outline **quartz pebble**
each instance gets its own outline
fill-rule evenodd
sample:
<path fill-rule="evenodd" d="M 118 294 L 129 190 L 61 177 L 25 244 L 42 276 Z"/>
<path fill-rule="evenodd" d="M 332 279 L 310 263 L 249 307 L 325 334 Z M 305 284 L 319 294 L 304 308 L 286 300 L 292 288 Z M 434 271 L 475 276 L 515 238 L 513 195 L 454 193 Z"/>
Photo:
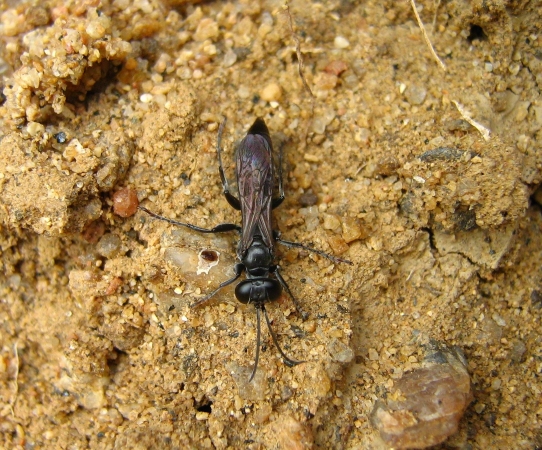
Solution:
<path fill-rule="evenodd" d="M 421 105 L 425 99 L 427 94 L 427 90 L 422 86 L 413 85 L 406 88 L 405 94 L 407 101 L 412 105 Z"/>
<path fill-rule="evenodd" d="M 519 340 L 515 340 L 512 344 L 512 348 L 510 352 L 510 358 L 513 363 L 520 363 L 524 360 L 524 356 L 527 349 L 525 344 L 523 342 Z"/>
<path fill-rule="evenodd" d="M 344 49 L 348 47 L 349 47 L 350 44 L 348 40 L 345 38 L 341 36 L 337 36 L 334 40 L 334 47 L 338 49 Z"/>
<path fill-rule="evenodd" d="M 335 230 L 340 228 L 341 226 L 341 222 L 338 216 L 334 214 L 324 214 L 323 217 L 324 217 L 323 228 L 329 230 Z"/>
<path fill-rule="evenodd" d="M 333 360 L 342 363 L 347 363 L 351 362 L 354 358 L 354 351 L 348 346 L 342 342 L 337 339 L 332 339 L 328 345 L 328 350 Z"/>
<path fill-rule="evenodd" d="M 318 220 L 319 212 L 317 206 L 311 206 L 299 209 L 299 214 L 305 218 L 305 224 L 307 231 L 313 231 L 319 224 L 319 218 Z"/>
<path fill-rule="evenodd" d="M 346 243 L 349 243 L 359 239 L 363 239 L 368 236 L 368 232 L 362 227 L 360 222 L 358 219 L 350 217 L 343 218 L 341 223 L 342 227 L 342 237 Z"/>
<path fill-rule="evenodd" d="M 406 374 L 395 382 L 391 392 L 387 393 L 386 397 L 377 401 L 371 415 L 371 422 L 387 445 L 396 449 L 425 448 L 441 443 L 457 431 L 460 419 L 472 398 L 470 378 L 466 368 L 466 363 L 463 356 L 458 350 L 450 349 L 441 343 L 431 342 L 427 347 L 428 353 L 422 367 Z"/>
<path fill-rule="evenodd" d="M 224 55 L 223 64 L 225 68 L 230 67 L 234 65 L 237 60 L 237 54 L 232 50 L 228 50 Z"/>
<path fill-rule="evenodd" d="M 108 233 L 103 235 L 97 244 L 96 250 L 99 254 L 107 258 L 115 258 L 121 254 L 122 241 L 116 234 Z"/>

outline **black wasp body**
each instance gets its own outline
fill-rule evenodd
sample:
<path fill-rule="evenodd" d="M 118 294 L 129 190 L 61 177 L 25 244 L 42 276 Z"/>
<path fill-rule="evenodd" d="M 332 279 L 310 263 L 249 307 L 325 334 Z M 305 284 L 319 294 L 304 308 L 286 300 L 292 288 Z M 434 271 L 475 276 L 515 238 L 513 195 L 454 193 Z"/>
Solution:
<path fill-rule="evenodd" d="M 241 303 L 254 304 L 257 316 L 257 336 L 255 362 L 250 381 L 254 376 L 258 367 L 261 334 L 260 317 L 262 311 L 270 333 L 276 347 L 287 365 L 293 366 L 302 362 L 291 359 L 283 351 L 279 345 L 277 337 L 271 326 L 265 305 L 280 298 L 283 289 L 289 294 L 302 318 L 306 316 L 281 275 L 279 266 L 275 262 L 275 244 L 279 243 L 288 247 L 297 247 L 316 253 L 333 261 L 351 264 L 351 262 L 298 243 L 282 240 L 279 234 L 271 228 L 271 211 L 284 201 L 284 193 L 282 179 L 282 150 L 279 154 L 278 197 L 273 198 L 275 175 L 274 171 L 272 142 L 265 122 L 258 117 L 236 150 L 236 175 L 239 194 L 239 199 L 232 194 L 223 167 L 221 155 L 221 140 L 225 122 L 221 124 L 218 135 L 217 150 L 219 169 L 224 194 L 229 204 L 242 213 L 242 226 L 229 223 L 220 224 L 211 229 L 207 229 L 169 219 L 158 215 L 143 207 L 141 209 L 154 217 L 204 233 L 217 233 L 229 231 L 238 231 L 240 235 L 237 251 L 237 258 L 239 262 L 235 264 L 233 277 L 223 282 L 213 291 L 194 303 L 192 307 L 203 304 L 224 287 L 236 281 L 244 272 L 247 278 L 236 285 L 235 296 Z"/>

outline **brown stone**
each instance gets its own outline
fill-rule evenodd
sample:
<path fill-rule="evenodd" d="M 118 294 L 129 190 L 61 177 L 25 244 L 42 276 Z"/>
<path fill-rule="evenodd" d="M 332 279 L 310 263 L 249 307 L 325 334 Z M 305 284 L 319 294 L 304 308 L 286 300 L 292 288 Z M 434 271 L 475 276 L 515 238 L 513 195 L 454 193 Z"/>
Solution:
<path fill-rule="evenodd" d="M 113 207 L 115 214 L 125 218 L 129 217 L 135 214 L 137 210 L 138 204 L 139 204 L 136 191 L 132 189 L 128 188 L 123 188 L 116 192 L 113 196 Z"/>
<path fill-rule="evenodd" d="M 441 344 L 432 343 L 430 355 L 426 359 L 425 366 L 408 373 L 396 382 L 391 392 L 383 399 L 377 401 L 371 416 L 372 425 L 379 431 L 382 438 L 389 446 L 399 449 L 424 448 L 441 443 L 457 431 L 460 419 L 472 398 L 470 378 L 461 356 Z"/>

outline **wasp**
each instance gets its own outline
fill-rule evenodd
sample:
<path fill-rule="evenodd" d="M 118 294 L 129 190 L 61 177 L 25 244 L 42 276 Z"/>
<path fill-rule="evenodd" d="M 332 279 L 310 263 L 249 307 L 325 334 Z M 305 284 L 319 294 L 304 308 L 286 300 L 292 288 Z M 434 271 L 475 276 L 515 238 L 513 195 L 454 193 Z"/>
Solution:
<path fill-rule="evenodd" d="M 219 171 L 225 198 L 234 209 L 241 211 L 241 225 L 230 223 L 223 223 L 208 229 L 170 219 L 159 215 L 142 206 L 138 208 L 158 219 L 202 233 L 218 233 L 236 231 L 240 236 L 237 248 L 237 262 L 234 266 L 234 276 L 223 282 L 215 289 L 191 305 L 195 307 L 202 305 L 223 288 L 237 281 L 244 272 L 246 278 L 237 284 L 234 295 L 241 303 L 254 305 L 257 319 L 255 361 L 249 382 L 254 378 L 258 366 L 261 343 L 261 315 L 263 314 L 271 337 L 285 364 L 292 367 L 303 362 L 295 360 L 287 356 L 280 346 L 267 312 L 266 304 L 279 299 L 284 289 L 292 299 L 298 311 L 305 320 L 308 316 L 303 310 L 281 274 L 280 267 L 276 262 L 275 248 L 277 243 L 289 247 L 301 248 L 317 254 L 337 263 L 346 263 L 352 265 L 350 261 L 330 255 L 324 252 L 302 244 L 281 239 L 279 232 L 272 229 L 272 210 L 278 207 L 285 199 L 282 168 L 283 163 L 282 146 L 279 153 L 278 176 L 278 196 L 274 198 L 275 166 L 273 162 L 273 147 L 268 128 L 263 119 L 257 118 L 237 147 L 235 157 L 238 198 L 231 192 L 222 161 L 222 152 L 221 143 L 225 120 L 220 125 L 217 141 L 217 151 Z"/>

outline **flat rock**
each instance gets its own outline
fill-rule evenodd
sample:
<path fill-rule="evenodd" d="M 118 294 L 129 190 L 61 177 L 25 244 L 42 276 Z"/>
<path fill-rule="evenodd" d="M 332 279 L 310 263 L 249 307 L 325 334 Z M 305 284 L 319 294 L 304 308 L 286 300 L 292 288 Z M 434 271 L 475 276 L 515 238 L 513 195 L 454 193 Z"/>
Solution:
<path fill-rule="evenodd" d="M 467 231 L 460 231 L 453 233 L 449 233 L 435 230 L 434 235 L 434 241 L 435 245 L 441 254 L 446 255 L 452 253 L 459 253 L 466 257 L 472 262 L 478 264 L 486 269 L 494 270 L 498 268 L 502 259 L 507 253 L 513 244 L 517 223 L 511 223 L 495 229 L 484 229 L 478 228 Z"/>

